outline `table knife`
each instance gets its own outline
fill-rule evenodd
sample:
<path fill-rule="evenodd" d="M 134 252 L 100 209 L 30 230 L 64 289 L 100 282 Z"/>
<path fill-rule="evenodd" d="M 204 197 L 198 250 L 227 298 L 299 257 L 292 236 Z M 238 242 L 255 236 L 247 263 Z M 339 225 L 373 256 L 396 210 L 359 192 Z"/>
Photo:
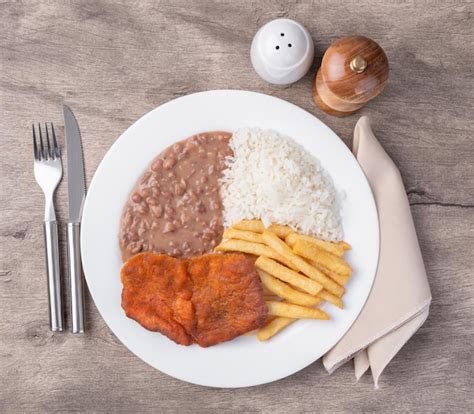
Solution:
<path fill-rule="evenodd" d="M 80 231 L 82 212 L 86 191 L 83 156 L 81 139 L 79 127 L 76 119 L 69 106 L 63 105 L 63 109 L 65 126 L 65 136 L 67 155 L 68 200 L 69 202 L 69 219 L 67 229 L 68 275 L 69 274 L 71 301 L 71 318 L 72 322 L 71 327 L 72 333 L 83 333 L 85 328 L 84 323 L 84 301 L 83 282 L 81 258 L 80 245 Z"/>

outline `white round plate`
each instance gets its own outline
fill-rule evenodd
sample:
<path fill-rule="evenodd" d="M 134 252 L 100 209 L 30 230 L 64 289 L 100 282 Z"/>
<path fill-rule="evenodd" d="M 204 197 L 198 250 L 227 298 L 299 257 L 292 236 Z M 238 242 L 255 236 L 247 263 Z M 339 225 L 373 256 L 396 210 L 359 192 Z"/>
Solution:
<path fill-rule="evenodd" d="M 214 387 L 245 387 L 271 382 L 295 373 L 320 358 L 337 343 L 355 321 L 367 299 L 374 280 L 379 250 L 379 233 L 377 212 L 369 185 L 356 159 L 336 134 L 311 114 L 292 104 L 274 97 L 248 91 L 218 90 L 193 94 L 170 101 L 145 115 L 124 132 L 110 149 L 99 166 L 92 180 L 84 207 L 81 240 L 83 266 L 89 290 L 100 313 L 110 328 L 126 347 L 148 364 L 169 375 L 187 382 Z M 346 256 L 354 271 L 344 296 L 345 310 L 326 304 L 324 308 L 330 315 L 331 321 L 298 321 L 267 342 L 260 343 L 254 336 L 242 336 L 232 341 L 208 348 L 193 345 L 188 347 L 177 345 L 159 333 L 147 331 L 134 321 L 126 317 L 121 307 L 120 256 L 118 241 L 119 224 L 123 206 L 134 184 L 154 157 L 171 144 L 199 132 L 215 130 L 233 131 L 240 127 L 257 127 L 274 129 L 293 138 L 319 159 L 322 165 L 331 176 L 337 190 L 345 192 L 346 197 L 342 205 L 342 216 L 345 238 L 354 248 Z"/>

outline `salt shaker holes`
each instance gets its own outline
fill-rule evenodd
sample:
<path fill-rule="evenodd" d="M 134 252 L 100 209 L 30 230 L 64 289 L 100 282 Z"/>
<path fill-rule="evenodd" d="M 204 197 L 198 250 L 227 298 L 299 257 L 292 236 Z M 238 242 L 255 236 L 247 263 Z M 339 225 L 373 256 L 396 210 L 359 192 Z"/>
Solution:
<path fill-rule="evenodd" d="M 280 18 L 269 22 L 260 28 L 254 37 L 251 47 L 251 58 L 252 64 L 256 72 L 265 80 L 274 84 L 288 85 L 300 79 L 307 73 L 311 66 L 314 55 L 314 45 L 311 37 L 308 31 L 300 24 L 292 19 Z M 279 43 L 278 39 L 283 40 L 283 42 Z"/>

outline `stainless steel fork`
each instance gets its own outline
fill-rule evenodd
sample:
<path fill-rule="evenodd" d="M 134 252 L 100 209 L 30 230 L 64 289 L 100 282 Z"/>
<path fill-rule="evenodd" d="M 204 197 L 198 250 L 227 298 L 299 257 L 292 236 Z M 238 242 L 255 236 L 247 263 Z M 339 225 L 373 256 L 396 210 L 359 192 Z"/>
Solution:
<path fill-rule="evenodd" d="M 48 125 L 44 123 L 46 143 L 44 143 L 41 125 L 38 122 L 38 131 L 39 143 L 38 143 L 35 125 L 32 125 L 34 154 L 34 173 L 36 181 L 44 192 L 45 198 L 44 237 L 45 242 L 49 303 L 50 329 L 53 331 L 63 331 L 63 320 L 59 255 L 58 230 L 54 205 L 54 193 L 63 175 L 61 156 L 61 150 L 56 138 L 54 127 L 52 123 L 50 124 L 51 130 L 52 142 L 51 143 Z"/>

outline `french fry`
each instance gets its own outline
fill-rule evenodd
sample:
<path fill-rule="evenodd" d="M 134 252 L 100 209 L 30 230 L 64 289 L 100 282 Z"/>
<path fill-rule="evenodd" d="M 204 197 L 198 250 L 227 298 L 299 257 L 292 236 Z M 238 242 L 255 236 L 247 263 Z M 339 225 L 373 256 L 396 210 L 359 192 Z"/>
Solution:
<path fill-rule="evenodd" d="M 315 295 L 322 290 L 322 286 L 315 281 L 284 266 L 267 257 L 261 256 L 255 261 L 255 266 L 259 269 L 264 271 L 277 278 L 310 294 Z"/>
<path fill-rule="evenodd" d="M 261 220 L 243 220 L 231 226 L 234 228 L 240 230 L 252 231 L 257 233 L 261 233 L 265 230 L 265 226 Z"/>
<path fill-rule="evenodd" d="M 265 291 L 265 299 L 268 309 L 269 316 L 265 326 L 258 331 L 257 338 L 261 341 L 266 341 L 274 336 L 283 329 L 298 319 L 330 319 L 324 311 L 311 307 L 325 301 L 343 309 L 344 305 L 341 297 L 345 291 L 344 286 L 350 278 L 352 270 L 342 257 L 346 251 L 352 248 L 346 241 L 331 242 L 305 235 L 298 234 L 288 226 L 273 224 L 266 230 L 261 221 L 251 219 L 251 223 L 243 222 L 241 230 L 251 230 L 260 234 L 252 236 L 233 234 L 232 238 L 247 238 L 269 248 L 266 255 L 261 255 L 255 263 Z M 311 292 L 315 291 L 314 286 L 308 286 L 308 282 L 316 282 L 316 286 L 323 287 L 317 294 Z M 272 299 L 271 293 L 276 295 L 276 299 Z M 276 262 L 284 263 L 287 267 Z"/>
<path fill-rule="evenodd" d="M 264 231 L 262 234 L 262 239 L 268 246 L 273 248 L 278 253 L 284 257 L 289 261 L 300 271 L 323 286 L 325 289 L 339 297 L 341 297 L 344 293 L 345 289 L 329 278 L 320 271 L 293 252 L 290 247 L 273 233 L 269 231 Z M 302 241 L 297 241 L 296 245 Z"/>
<path fill-rule="evenodd" d="M 271 247 L 280 254 L 285 255 L 283 254 L 290 255 L 294 255 L 294 254 L 291 248 L 274 233 L 268 230 L 265 230 L 262 234 L 262 239 L 265 244 Z"/>
<path fill-rule="evenodd" d="M 266 245 L 260 243 L 256 243 L 242 240 L 231 239 L 222 242 L 222 243 L 215 247 L 215 251 L 234 251 L 246 253 L 251 254 L 257 256 L 265 256 L 270 257 L 275 259 L 280 256 L 280 255 Z"/>
<path fill-rule="evenodd" d="M 329 252 L 337 256 L 342 257 L 344 253 L 344 249 L 339 243 L 335 243 L 323 240 L 318 239 L 313 237 L 299 234 L 295 233 L 289 233 L 285 239 L 286 243 L 293 248 L 297 241 L 303 240 L 309 243 L 313 244 L 319 248 Z"/>
<path fill-rule="evenodd" d="M 292 248 L 298 239 L 298 234 L 296 233 L 290 233 L 285 237 L 285 241 L 287 245 L 291 248 Z"/>
<path fill-rule="evenodd" d="M 276 260 L 295 270 L 297 270 L 290 261 L 281 255 L 277 253 L 274 249 L 264 244 L 251 242 L 244 240 L 233 239 L 229 239 L 224 241 L 214 248 L 214 250 L 219 251 L 235 251 L 250 254 L 257 256 L 263 256 L 271 258 Z"/>
<path fill-rule="evenodd" d="M 271 301 L 267 301 L 266 303 L 268 310 L 269 315 L 271 315 L 295 319 L 313 319 L 328 320 L 329 316 L 325 312 L 320 309 L 316 308 L 311 308 L 298 305 L 281 302 Z"/>
<path fill-rule="evenodd" d="M 352 246 L 348 243 L 344 241 L 339 241 L 338 243 L 345 251 L 353 249 L 352 248 Z"/>
<path fill-rule="evenodd" d="M 271 292 L 280 297 L 285 299 L 289 302 L 295 304 L 306 306 L 314 306 L 320 303 L 321 299 L 317 297 L 295 290 L 285 283 L 270 275 L 264 271 L 258 270 L 262 284 L 266 290 Z"/>
<path fill-rule="evenodd" d="M 279 237 L 283 239 L 289 235 L 289 234 L 294 232 L 294 230 L 290 227 L 285 225 L 273 224 L 268 227 L 268 230 L 274 233 Z"/>
<path fill-rule="evenodd" d="M 344 307 L 343 301 L 339 298 L 337 296 L 333 295 L 325 290 L 322 290 L 322 291 L 318 293 L 318 297 L 338 307 L 339 308 L 343 309 Z"/>
<path fill-rule="evenodd" d="M 345 276 L 351 276 L 352 270 L 350 267 L 342 258 L 332 254 L 317 247 L 315 245 L 304 240 L 298 240 L 293 247 L 293 251 L 297 254 L 318 263 L 327 268 L 327 269 Z M 328 290 L 332 293 L 337 294 L 329 289 Z M 262 236 L 263 239 L 266 243 L 266 239 Z"/>
<path fill-rule="evenodd" d="M 258 331 L 257 336 L 258 340 L 265 341 L 276 335 L 276 334 L 295 321 L 295 319 L 282 317 L 277 317 L 269 322 L 263 327 Z"/>
<path fill-rule="evenodd" d="M 248 241 L 258 243 L 263 243 L 263 241 L 261 237 L 261 234 L 253 232 L 254 231 L 248 231 L 240 230 L 232 228 L 228 228 L 224 230 L 223 237 L 225 239 L 236 239 Z"/>
<path fill-rule="evenodd" d="M 307 259 L 309 263 L 336 282 L 340 285 L 343 286 L 347 283 L 350 278 L 350 276 L 344 276 L 335 272 L 332 271 L 321 265 L 320 263 Z"/>
<path fill-rule="evenodd" d="M 287 267 L 297 272 L 299 271 L 297 267 L 296 267 L 287 259 L 283 256 L 275 252 L 276 255 L 278 255 L 274 257 L 275 259 L 276 260 L 283 264 Z"/>
<path fill-rule="evenodd" d="M 274 295 L 274 293 L 268 289 L 267 289 L 265 285 L 262 284 L 263 288 L 264 295 Z"/>

